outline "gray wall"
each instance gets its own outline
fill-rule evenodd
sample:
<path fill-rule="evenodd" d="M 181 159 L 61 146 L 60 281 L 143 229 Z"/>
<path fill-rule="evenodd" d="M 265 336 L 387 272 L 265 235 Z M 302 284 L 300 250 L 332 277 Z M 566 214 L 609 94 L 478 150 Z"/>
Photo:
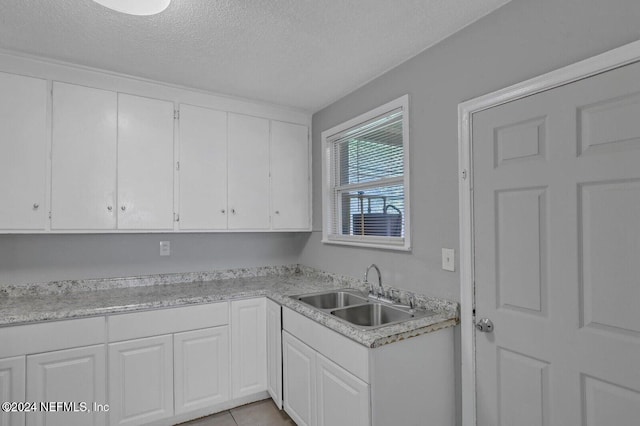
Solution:
<path fill-rule="evenodd" d="M 456 273 L 441 270 L 441 247 L 454 248 L 459 253 L 457 155 L 457 105 L 461 102 L 502 88 L 640 39 L 640 0 L 514 0 L 503 7 L 313 115 L 314 230 L 301 255 L 299 263 L 350 276 L 361 277 L 369 263 L 379 264 L 385 282 L 406 289 L 459 301 L 459 264 L 456 258 Z M 406 93 L 410 95 L 411 187 L 412 253 L 326 245 L 321 243 L 321 132 Z M 460 327 L 455 330 L 457 421 L 461 424 L 460 377 Z"/>
<path fill-rule="evenodd" d="M 384 281 L 411 290 L 459 301 L 459 264 L 456 258 L 456 273 L 441 270 L 441 247 L 454 248 L 459 253 L 457 157 L 457 105 L 461 102 L 505 87 L 634 41 L 640 38 L 640 0 L 514 0 L 508 4 L 313 115 L 314 232 L 304 248 L 300 260 L 303 264 L 359 278 L 370 263 L 379 264 Z M 410 95 L 411 187 L 412 253 L 326 245 L 321 243 L 321 132 L 406 93 Z"/>
<path fill-rule="evenodd" d="M 203 271 L 231 268 L 274 265 L 295 264 L 309 234 L 293 233 L 235 233 L 231 234 L 145 234 L 59 235 L 0 235 L 0 285 L 68 279 L 112 277 L 178 272 Z M 159 241 L 170 241 L 172 254 L 168 257 L 159 256 Z"/>

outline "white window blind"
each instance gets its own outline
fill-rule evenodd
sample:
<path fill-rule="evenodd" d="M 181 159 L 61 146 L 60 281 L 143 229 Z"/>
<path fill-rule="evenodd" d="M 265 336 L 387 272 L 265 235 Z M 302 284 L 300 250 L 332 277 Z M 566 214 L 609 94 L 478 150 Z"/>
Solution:
<path fill-rule="evenodd" d="M 405 188 L 406 158 L 407 113 L 405 105 L 391 109 L 371 117 L 371 113 L 361 116 L 361 121 L 326 138 L 326 154 L 328 177 L 324 182 L 328 184 L 325 209 L 327 216 L 325 238 L 329 241 L 364 244 L 406 247 L 408 205 Z"/>

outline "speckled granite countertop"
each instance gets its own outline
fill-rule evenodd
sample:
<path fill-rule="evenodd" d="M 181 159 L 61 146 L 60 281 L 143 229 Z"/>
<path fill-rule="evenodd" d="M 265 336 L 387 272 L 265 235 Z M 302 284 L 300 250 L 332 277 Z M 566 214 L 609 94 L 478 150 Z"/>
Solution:
<path fill-rule="evenodd" d="M 287 296 L 348 287 L 364 290 L 364 283 L 357 280 L 326 273 L 302 266 L 288 266 L 230 270 L 201 273 L 171 274 L 140 277 L 53 282 L 24 285 L 9 285 L 0 287 L 0 326 L 6 326 L 53 320 L 59 320 L 206 303 L 259 296 L 265 296 L 365 346 L 372 348 L 455 325 L 459 322 L 458 303 L 418 295 L 418 306 L 431 310 L 433 315 L 371 330 L 363 330 L 345 323 L 295 300 Z M 402 291 L 401 298 L 407 297 Z"/>

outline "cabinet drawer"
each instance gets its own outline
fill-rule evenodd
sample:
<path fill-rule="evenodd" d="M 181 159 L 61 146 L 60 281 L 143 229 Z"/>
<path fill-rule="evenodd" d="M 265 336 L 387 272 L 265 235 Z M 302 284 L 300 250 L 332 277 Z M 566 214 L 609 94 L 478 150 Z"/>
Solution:
<path fill-rule="evenodd" d="M 312 320 L 285 307 L 283 310 L 283 329 L 350 372 L 365 382 L 369 384 L 369 352 L 367 348 L 319 324 Z"/>
<path fill-rule="evenodd" d="M 206 304 L 175 308 L 161 309 L 127 314 L 115 315 L 107 317 L 108 323 L 108 340 L 111 342 L 158 335 L 175 333 L 179 332 L 219 326 L 228 324 L 228 302 L 220 302 L 222 303 Z"/>
<path fill-rule="evenodd" d="M 0 328 L 0 358 L 28 354 L 99 344 L 105 342 L 105 321 L 104 317 L 91 318 L 62 321 L 56 321 Z"/>

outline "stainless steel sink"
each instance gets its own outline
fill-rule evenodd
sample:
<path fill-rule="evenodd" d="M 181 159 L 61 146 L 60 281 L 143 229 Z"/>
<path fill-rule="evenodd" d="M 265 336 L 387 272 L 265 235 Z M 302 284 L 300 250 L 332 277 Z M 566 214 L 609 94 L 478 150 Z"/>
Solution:
<path fill-rule="evenodd" d="M 345 322 L 362 329 L 370 329 L 381 327 L 431 315 L 434 312 L 417 309 L 404 308 L 371 298 L 356 290 L 348 289 L 341 289 L 314 293 L 290 296 L 294 300 L 304 303 L 341 321 Z"/>
<path fill-rule="evenodd" d="M 379 303 L 370 303 L 370 304 L 355 306 L 331 311 L 331 314 L 355 325 L 365 327 L 377 327 L 409 320 L 416 317 L 416 314 Z"/>
<path fill-rule="evenodd" d="M 368 299 L 365 297 L 357 294 L 353 291 L 345 290 L 336 290 L 338 291 L 333 291 L 311 294 L 292 296 L 295 299 L 319 309 L 325 310 L 360 304 L 368 303 Z"/>

